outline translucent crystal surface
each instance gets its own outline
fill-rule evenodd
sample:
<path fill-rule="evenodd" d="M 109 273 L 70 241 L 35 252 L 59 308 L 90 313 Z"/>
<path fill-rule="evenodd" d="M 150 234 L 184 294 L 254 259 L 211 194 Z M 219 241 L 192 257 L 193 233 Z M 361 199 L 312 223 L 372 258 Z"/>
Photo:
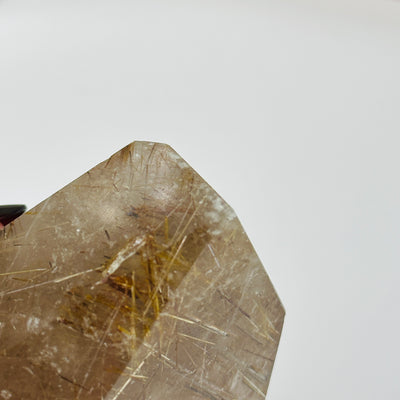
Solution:
<path fill-rule="evenodd" d="M 136 141 L 91 170 L 7 226 L 0 239 L 0 397 L 13 400 L 46 399 L 124 400 L 133 399 L 209 399 L 214 400 L 263 399 L 266 393 L 283 323 L 284 310 L 266 273 L 234 212 L 188 164 L 167 145 Z"/>

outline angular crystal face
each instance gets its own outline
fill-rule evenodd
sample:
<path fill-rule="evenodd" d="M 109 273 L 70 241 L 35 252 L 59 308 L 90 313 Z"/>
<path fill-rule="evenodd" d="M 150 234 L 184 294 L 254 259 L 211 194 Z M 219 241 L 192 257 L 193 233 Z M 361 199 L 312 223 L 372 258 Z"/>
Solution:
<path fill-rule="evenodd" d="M 0 371 L 1 397 L 9 399 L 102 399 L 106 400 L 143 399 L 209 399 L 213 400 L 258 399 L 265 397 L 284 319 L 284 309 L 266 273 L 234 212 L 188 164 L 167 145 L 145 142 L 134 142 L 88 172 L 13 222 L 0 233 Z"/>

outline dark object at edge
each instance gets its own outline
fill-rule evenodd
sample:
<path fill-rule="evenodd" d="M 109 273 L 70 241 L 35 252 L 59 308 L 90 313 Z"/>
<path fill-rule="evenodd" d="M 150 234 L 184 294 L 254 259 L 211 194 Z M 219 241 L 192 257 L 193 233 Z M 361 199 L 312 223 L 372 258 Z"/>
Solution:
<path fill-rule="evenodd" d="M 20 205 L 1 205 L 0 208 L 0 223 L 4 226 L 8 224 L 21 215 L 26 211 L 26 206 L 24 205 L 18 204 Z"/>

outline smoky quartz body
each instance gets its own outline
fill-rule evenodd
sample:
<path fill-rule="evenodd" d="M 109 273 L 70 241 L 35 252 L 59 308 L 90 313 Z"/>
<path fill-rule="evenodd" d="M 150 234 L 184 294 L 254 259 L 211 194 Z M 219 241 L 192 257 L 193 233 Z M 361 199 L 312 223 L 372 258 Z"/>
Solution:
<path fill-rule="evenodd" d="M 167 145 L 147 142 L 134 142 L 74 181 L 8 225 L 0 234 L 0 399 L 97 400 L 175 399 L 180 400 L 255 400 L 265 398 L 283 325 L 284 309 L 259 259 L 233 210 L 180 156 Z"/>

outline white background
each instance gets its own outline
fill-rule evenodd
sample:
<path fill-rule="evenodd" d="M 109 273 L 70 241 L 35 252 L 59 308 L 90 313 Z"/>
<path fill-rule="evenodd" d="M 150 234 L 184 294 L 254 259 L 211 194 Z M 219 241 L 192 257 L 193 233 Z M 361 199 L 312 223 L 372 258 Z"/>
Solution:
<path fill-rule="evenodd" d="M 0 203 L 26 203 L 30 208 L 133 140 L 163 141 L 173 146 L 237 211 L 288 312 L 268 395 L 269 400 L 303 399 L 346 400 L 399 400 L 400 319 L 399 262 L 400 215 L 399 202 L 400 2 L 379 0 L 233 0 L 147 1 L 99 0 L 0 0 Z"/>

